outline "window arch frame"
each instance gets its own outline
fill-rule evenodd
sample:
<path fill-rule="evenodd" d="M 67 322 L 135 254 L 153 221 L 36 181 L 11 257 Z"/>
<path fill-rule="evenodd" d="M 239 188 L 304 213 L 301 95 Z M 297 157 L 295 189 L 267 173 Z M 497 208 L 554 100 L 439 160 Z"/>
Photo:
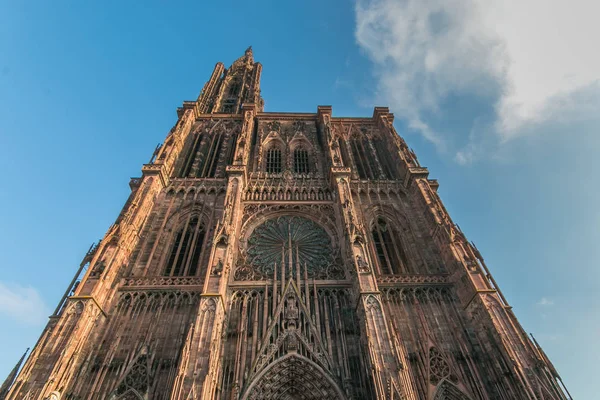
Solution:
<path fill-rule="evenodd" d="M 316 173 L 319 169 L 316 153 L 314 147 L 304 135 L 298 135 L 293 138 L 290 143 L 290 162 L 288 167 L 294 174 L 305 175 L 312 173 Z M 297 152 L 299 151 L 304 152 L 305 158 L 303 165 L 306 167 L 305 171 L 298 171 L 297 166 Z"/>
<path fill-rule="evenodd" d="M 348 155 L 347 140 L 341 136 L 338 136 L 337 141 L 340 152 L 341 162 L 342 160 L 342 165 L 345 167 L 351 167 L 351 163 L 349 153 Z"/>
<path fill-rule="evenodd" d="M 183 162 L 180 166 L 180 170 L 179 175 L 180 178 L 185 178 L 190 176 L 194 176 L 193 167 L 200 153 L 205 151 L 205 134 L 202 132 L 195 132 L 190 138 L 190 143 L 187 149 L 187 155 L 183 158 Z"/>
<path fill-rule="evenodd" d="M 364 180 L 373 180 L 378 179 L 379 175 L 380 175 L 376 159 L 376 155 L 374 154 L 370 139 L 365 133 L 361 132 L 360 134 L 354 134 L 349 137 L 349 142 L 354 168 L 359 179 Z"/>
<path fill-rule="evenodd" d="M 196 213 L 191 213 L 186 216 L 183 222 L 180 222 L 170 238 L 169 242 L 168 251 L 162 269 L 162 276 L 176 277 L 177 276 L 197 276 L 200 264 L 205 256 L 205 245 L 208 235 L 206 222 L 202 216 Z"/>
<path fill-rule="evenodd" d="M 411 271 L 409 258 L 405 244 L 397 224 L 393 224 L 393 220 L 385 215 L 379 214 L 373 218 L 370 231 L 374 254 L 377 264 L 377 268 L 379 275 L 394 275 L 407 274 Z"/>
<path fill-rule="evenodd" d="M 311 155 L 309 150 L 303 145 L 300 145 L 295 147 L 292 151 L 292 162 L 293 172 L 297 174 L 301 174 L 305 175 L 312 172 L 311 165 Z"/>
<path fill-rule="evenodd" d="M 394 151 L 396 148 L 395 144 L 391 143 L 384 137 L 380 136 L 371 140 L 379 166 L 383 179 L 393 180 L 398 179 L 398 170 L 397 166 L 398 164 L 394 159 Z"/>
<path fill-rule="evenodd" d="M 202 146 L 201 148 L 199 164 L 196 174 L 196 178 L 212 178 L 216 177 L 219 162 L 223 148 L 223 144 L 225 140 L 225 134 L 220 131 L 211 133 L 213 134 L 208 137 L 207 146 Z"/>
<path fill-rule="evenodd" d="M 262 166 L 261 170 L 268 174 L 276 175 L 281 174 L 286 170 L 285 144 L 279 139 L 271 139 L 264 143 L 262 157 Z"/>

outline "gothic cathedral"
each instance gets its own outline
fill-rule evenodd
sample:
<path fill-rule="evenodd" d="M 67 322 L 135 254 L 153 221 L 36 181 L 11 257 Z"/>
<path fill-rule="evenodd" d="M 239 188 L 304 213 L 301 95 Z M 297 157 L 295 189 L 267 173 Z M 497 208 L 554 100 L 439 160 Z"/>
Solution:
<path fill-rule="evenodd" d="M 438 186 L 393 127 L 393 116 L 386 107 L 376 107 L 371 118 L 335 118 L 330 106 L 318 106 L 316 113 L 264 113 L 260 87 L 262 64 L 255 62 L 250 48 L 227 69 L 219 62 L 196 101 L 187 101 L 177 110 L 178 120 L 139 177 L 131 179 L 131 194 L 119 216 L 99 244 L 90 248 L 72 282 L 20 372 L 12 377 L 10 390 L 0 396 L 8 400 L 186 400 L 190 399 L 231 400 L 487 399 L 570 399 L 557 373 L 539 345 L 526 335 L 488 270 L 480 253 L 450 218 L 437 193 Z"/>

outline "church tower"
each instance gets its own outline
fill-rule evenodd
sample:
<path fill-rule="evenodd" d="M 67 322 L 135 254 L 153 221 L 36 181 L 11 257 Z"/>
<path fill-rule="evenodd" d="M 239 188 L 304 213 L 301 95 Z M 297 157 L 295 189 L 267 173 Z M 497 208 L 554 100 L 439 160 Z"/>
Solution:
<path fill-rule="evenodd" d="M 264 113 L 260 87 L 261 67 L 249 49 L 227 69 L 219 62 L 196 101 L 187 101 L 177 110 L 178 120 L 139 177 L 130 180 L 131 193 L 119 216 L 98 244 L 91 247 L 40 338 L 8 392 L 5 399 L 132 400 L 277 400 L 441 399 L 459 400 L 570 399 L 557 373 L 540 347 L 525 334 L 478 252 L 448 215 L 437 193 L 438 186 L 393 127 L 394 115 L 385 107 L 375 107 L 372 117 L 337 118 L 329 106 L 318 106 L 315 113 Z"/>

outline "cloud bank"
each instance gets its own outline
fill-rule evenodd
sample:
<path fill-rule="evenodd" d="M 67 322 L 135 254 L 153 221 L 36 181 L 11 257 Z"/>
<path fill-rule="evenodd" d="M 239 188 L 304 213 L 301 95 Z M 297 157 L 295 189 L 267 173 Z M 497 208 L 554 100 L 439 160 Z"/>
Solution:
<path fill-rule="evenodd" d="M 32 325 L 37 325 L 43 323 L 47 318 L 49 314 L 49 310 L 36 289 L 29 286 L 25 287 L 14 284 L 6 284 L 0 281 L 0 316 L 6 316 L 21 323 Z"/>
<path fill-rule="evenodd" d="M 492 136 L 496 144 L 502 144 L 534 131 L 536 126 L 556 120 L 561 122 L 594 117 L 600 106 L 600 54 L 595 49 L 595 40 L 600 34 L 600 25 L 594 20 L 600 12 L 600 3 L 583 0 L 563 1 L 513 0 L 358 0 L 356 7 L 356 41 L 373 63 L 378 80 L 377 97 L 386 103 L 415 130 L 442 150 L 451 149 L 459 163 L 469 163 L 482 151 L 484 135 Z M 458 140 L 440 129 L 434 129 L 429 121 L 442 115 L 453 98 L 467 97 L 489 105 L 492 118 L 484 124 L 478 112 L 473 112 L 471 129 Z M 460 150 L 450 141 L 462 141 Z"/>

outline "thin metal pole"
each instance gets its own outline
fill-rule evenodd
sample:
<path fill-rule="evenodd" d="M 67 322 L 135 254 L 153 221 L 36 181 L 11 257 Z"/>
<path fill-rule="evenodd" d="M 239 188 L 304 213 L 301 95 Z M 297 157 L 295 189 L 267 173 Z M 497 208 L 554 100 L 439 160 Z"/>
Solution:
<path fill-rule="evenodd" d="M 83 259 L 77 271 L 72 280 L 68 286 L 56 308 L 51 316 L 52 317 L 57 316 L 74 286 L 82 271 L 85 266 L 89 260 L 89 256 L 92 251 L 94 247 L 95 243 L 92 244 L 86 253 L 86 255 Z"/>

